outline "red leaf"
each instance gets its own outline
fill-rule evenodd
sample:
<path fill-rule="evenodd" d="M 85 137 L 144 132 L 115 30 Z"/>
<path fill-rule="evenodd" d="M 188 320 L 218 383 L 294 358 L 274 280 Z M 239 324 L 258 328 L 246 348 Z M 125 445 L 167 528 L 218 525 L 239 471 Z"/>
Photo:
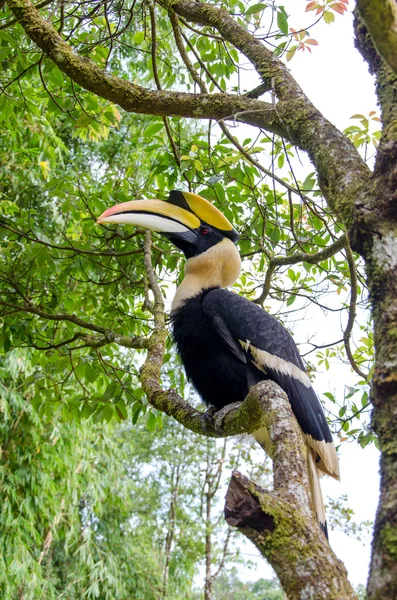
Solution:
<path fill-rule="evenodd" d="M 318 6 L 316 1 L 313 2 L 313 1 L 307 4 L 305 11 L 306 12 L 313 10 Z"/>
<path fill-rule="evenodd" d="M 345 5 L 340 2 L 333 4 L 331 8 L 336 12 L 342 15 L 345 13 L 343 12 L 347 10 L 347 9 Z"/>
<path fill-rule="evenodd" d="M 305 43 L 308 44 L 317 46 L 318 44 L 318 42 L 314 39 L 308 38 L 310 39 L 305 40 Z"/>
<path fill-rule="evenodd" d="M 324 9 L 323 7 L 319 7 L 316 12 L 316 15 L 318 15 L 325 10 Z"/>

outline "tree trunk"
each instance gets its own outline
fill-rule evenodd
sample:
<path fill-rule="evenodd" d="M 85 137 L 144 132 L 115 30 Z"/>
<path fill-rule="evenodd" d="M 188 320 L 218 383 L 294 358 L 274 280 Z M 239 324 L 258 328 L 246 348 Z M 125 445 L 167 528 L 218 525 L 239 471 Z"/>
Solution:
<path fill-rule="evenodd" d="M 383 130 L 374 170 L 371 205 L 365 204 L 357 210 L 357 218 L 359 234 L 356 239 L 357 250 L 365 257 L 367 276 L 371 299 L 376 357 L 371 398 L 373 406 L 372 426 L 379 439 L 381 454 L 380 469 L 381 491 L 375 524 L 372 556 L 368 588 L 368 600 L 395 600 L 397 596 L 397 309 L 397 108 L 397 76 L 376 52 L 365 26 L 356 12 L 355 26 L 357 46 L 369 66 L 370 71 L 376 75 L 377 92 L 382 112 Z"/>
<path fill-rule="evenodd" d="M 206 565 L 205 580 L 204 596 L 205 600 L 212 600 L 212 583 L 213 583 L 211 574 L 212 558 L 211 531 L 211 503 L 212 499 L 210 491 L 210 487 L 208 484 L 207 493 L 205 494 L 206 506 L 206 524 L 205 547 L 205 561 Z"/>
<path fill-rule="evenodd" d="M 165 543 L 163 576 L 161 598 L 163 600 L 167 597 L 168 591 L 169 567 L 172 547 L 172 543 L 174 538 L 176 521 L 176 509 L 178 497 L 180 473 L 180 465 L 177 465 L 172 472 L 171 483 L 172 484 L 170 506 L 169 510 L 168 527 Z"/>

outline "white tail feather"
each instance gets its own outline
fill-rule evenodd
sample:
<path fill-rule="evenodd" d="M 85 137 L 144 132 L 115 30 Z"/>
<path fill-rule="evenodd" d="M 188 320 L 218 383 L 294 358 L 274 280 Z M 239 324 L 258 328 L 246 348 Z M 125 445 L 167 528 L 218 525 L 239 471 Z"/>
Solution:
<path fill-rule="evenodd" d="M 270 436 L 266 428 L 264 427 L 251 433 L 254 438 L 260 445 L 268 456 L 272 459 L 272 444 Z"/>
<path fill-rule="evenodd" d="M 318 454 L 309 447 L 307 447 L 309 482 L 312 502 L 313 512 L 317 521 L 328 539 L 325 509 L 320 482 L 320 472 L 316 463 L 315 457 Z M 253 432 L 252 435 L 270 457 L 272 458 L 272 445 L 270 436 L 266 428 L 262 428 Z"/>
<path fill-rule="evenodd" d="M 326 516 L 320 481 L 320 476 L 312 450 L 308 448 L 308 464 L 309 480 L 312 499 L 312 503 L 316 518 L 325 532 L 326 532 Z"/>

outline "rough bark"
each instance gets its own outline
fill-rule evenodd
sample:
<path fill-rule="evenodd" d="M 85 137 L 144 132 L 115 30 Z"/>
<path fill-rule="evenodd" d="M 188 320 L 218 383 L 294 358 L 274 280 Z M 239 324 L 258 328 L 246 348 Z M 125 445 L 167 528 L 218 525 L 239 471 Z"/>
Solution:
<path fill-rule="evenodd" d="M 375 525 L 372 557 L 368 589 L 368 600 L 394 600 L 397 596 L 397 211 L 396 207 L 397 193 L 397 77 L 376 52 L 363 21 L 356 14 L 356 44 L 376 78 L 376 85 L 382 113 L 383 128 L 382 137 L 377 155 L 373 177 L 377 193 L 373 201 L 365 210 L 370 211 L 374 226 L 361 248 L 366 263 L 367 277 L 371 298 L 376 357 L 371 400 L 373 405 L 372 425 L 379 438 L 381 453 L 380 473 L 381 479 L 381 492 Z"/>
<path fill-rule="evenodd" d="M 397 75 L 397 4 L 395 0 L 357 0 L 357 7 L 377 50 L 384 60 L 394 71 Z"/>
<path fill-rule="evenodd" d="M 328 600 L 347 600 L 356 596 L 347 579 L 346 569 L 334 554 L 313 516 L 310 497 L 305 444 L 298 425 L 293 416 L 287 396 L 280 389 L 276 390 L 272 382 L 264 382 L 255 387 L 257 393 L 261 395 L 266 413 L 267 425 L 273 444 L 274 489 L 270 491 L 261 488 L 236 471 L 233 475 L 226 497 L 225 516 L 228 523 L 236 527 L 253 542 L 270 563 L 276 572 L 289 600 L 323 599 Z"/>

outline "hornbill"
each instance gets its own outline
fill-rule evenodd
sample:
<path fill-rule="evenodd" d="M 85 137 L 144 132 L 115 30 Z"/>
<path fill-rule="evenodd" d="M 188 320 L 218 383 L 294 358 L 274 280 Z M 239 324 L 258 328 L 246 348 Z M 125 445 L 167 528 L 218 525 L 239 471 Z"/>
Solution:
<path fill-rule="evenodd" d="M 308 461 L 313 507 L 320 525 L 326 534 L 326 520 L 319 479 L 319 471 L 339 480 L 338 460 L 328 424 L 293 338 L 279 322 L 256 304 L 226 289 L 236 281 L 241 267 L 241 259 L 235 244 L 239 235 L 226 217 L 208 201 L 193 193 L 173 190 L 167 201 L 155 200 L 141 200 L 126 202 L 109 208 L 98 218 L 98 223 L 117 223 L 138 225 L 162 234 L 186 255 L 185 276 L 173 299 L 171 313 L 173 336 L 188 377 L 206 404 L 219 409 L 231 403 L 243 401 L 251 388 L 264 379 L 272 379 L 287 393 L 294 414 L 302 430 L 308 445 Z M 252 434 L 267 452 L 271 444 L 267 432 L 262 429 Z"/>

